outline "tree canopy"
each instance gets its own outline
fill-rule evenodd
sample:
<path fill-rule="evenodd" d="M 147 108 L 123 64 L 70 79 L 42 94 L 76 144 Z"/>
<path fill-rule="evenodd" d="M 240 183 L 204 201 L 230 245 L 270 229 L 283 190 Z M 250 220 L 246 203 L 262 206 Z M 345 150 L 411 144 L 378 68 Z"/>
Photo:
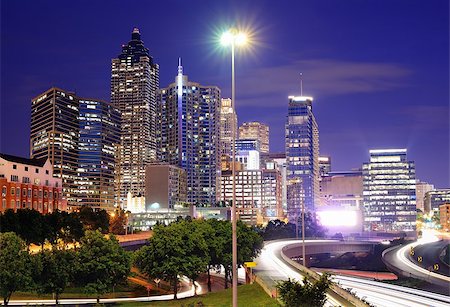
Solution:
<path fill-rule="evenodd" d="M 323 273 L 318 281 L 311 282 L 306 275 L 303 280 L 303 284 L 297 281 L 290 279 L 286 281 L 279 282 L 277 286 L 281 300 L 285 306 L 294 307 L 302 307 L 306 306 L 315 307 L 323 307 L 326 301 L 326 293 L 331 283 L 328 275 Z"/>
<path fill-rule="evenodd" d="M 32 269 L 30 256 L 26 249 L 26 245 L 24 241 L 18 237 L 14 232 L 7 232 L 5 233 L 0 233 L 0 295 L 2 296 L 4 305 L 8 305 L 12 293 L 21 290 L 26 290 L 32 286 Z"/>

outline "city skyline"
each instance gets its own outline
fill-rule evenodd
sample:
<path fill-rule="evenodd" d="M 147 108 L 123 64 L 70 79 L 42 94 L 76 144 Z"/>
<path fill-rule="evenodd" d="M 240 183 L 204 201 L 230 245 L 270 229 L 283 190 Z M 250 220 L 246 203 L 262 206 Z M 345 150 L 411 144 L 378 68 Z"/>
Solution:
<path fill-rule="evenodd" d="M 227 26 L 234 20 L 247 20 L 259 42 L 249 55 L 239 58 L 237 101 L 239 124 L 245 121 L 260 121 L 270 125 L 272 152 L 284 151 L 284 123 L 287 110 L 287 95 L 300 94 L 299 75 L 303 70 L 304 93 L 315 97 L 314 108 L 321 135 L 321 153 L 333 157 L 332 170 L 344 170 L 360 167 L 368 158 L 369 149 L 384 148 L 408 148 L 408 157 L 416 162 L 417 178 L 441 188 L 449 187 L 448 167 L 448 64 L 448 44 L 448 3 L 439 0 L 430 5 L 418 2 L 405 1 L 377 4 L 373 2 L 359 3 L 348 1 L 343 4 L 328 3 L 314 4 L 310 2 L 288 3 L 292 9 L 271 8 L 272 20 L 264 11 L 270 4 L 262 1 L 258 7 L 247 2 L 238 8 L 237 2 L 211 3 L 210 14 L 200 21 L 193 20 L 187 29 L 165 26 L 168 22 L 157 16 L 150 22 L 143 11 L 119 21 L 105 16 L 83 26 L 82 21 L 99 12 L 103 6 L 101 1 L 93 4 L 90 11 L 83 11 L 84 17 L 70 22 L 57 18 L 50 22 L 45 18 L 46 14 L 59 15 L 63 10 L 47 1 L 31 5 L 29 12 L 20 11 L 20 1 L 2 4 L 1 148 L 1 152 L 27 157 L 29 152 L 29 128 L 31 99 L 52 86 L 76 91 L 77 95 L 109 100 L 110 60 L 116 56 L 121 44 L 126 43 L 133 26 L 140 28 L 144 42 L 160 67 L 162 85 L 169 84 L 173 78 L 173 71 L 179 56 L 186 58 L 186 69 L 192 79 L 204 84 L 218 85 L 222 90 L 223 97 L 229 97 L 228 63 L 226 55 L 214 52 L 214 27 Z M 186 10 L 186 15 L 200 5 L 171 2 L 156 5 L 156 10 L 172 5 Z M 68 4 L 64 9 L 72 12 L 75 17 L 83 5 Z M 285 21 L 300 9 L 303 21 Z M 112 2 L 109 11 L 114 12 L 121 8 L 118 2 Z M 336 24 L 341 25 L 341 34 L 329 30 Z M 266 75 L 275 76 L 276 82 L 268 85 Z M 173 21 L 183 20 L 183 13 L 175 13 Z M 347 12 L 350 7 L 354 10 L 354 15 Z M 49 40 L 55 44 L 49 49 Z M 309 28 L 302 28 L 303 22 Z"/>

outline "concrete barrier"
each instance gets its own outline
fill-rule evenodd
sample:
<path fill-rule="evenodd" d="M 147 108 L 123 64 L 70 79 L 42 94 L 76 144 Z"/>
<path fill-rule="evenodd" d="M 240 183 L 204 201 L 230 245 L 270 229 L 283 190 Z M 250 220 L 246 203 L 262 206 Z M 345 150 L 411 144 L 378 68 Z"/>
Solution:
<path fill-rule="evenodd" d="M 330 288 L 333 292 L 341 297 L 350 303 L 354 306 L 359 307 L 369 307 L 369 305 L 362 301 L 357 297 L 351 294 L 337 285 L 332 282 Z M 309 275 L 312 279 L 316 280 L 320 280 L 320 275 L 317 273 L 291 259 L 284 254 L 284 250 L 289 248 L 284 246 L 281 252 L 282 259 L 291 265 L 305 274 Z"/>

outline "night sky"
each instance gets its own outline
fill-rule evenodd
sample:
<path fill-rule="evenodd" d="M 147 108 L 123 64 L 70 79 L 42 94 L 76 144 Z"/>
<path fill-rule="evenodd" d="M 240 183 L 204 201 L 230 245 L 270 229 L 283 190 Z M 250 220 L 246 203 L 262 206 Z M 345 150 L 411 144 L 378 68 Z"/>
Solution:
<path fill-rule="evenodd" d="M 120 53 L 121 45 L 129 41 L 133 27 L 139 28 L 146 46 L 160 67 L 160 86 L 164 87 L 173 81 L 177 71 L 177 57 L 182 56 L 185 74 L 192 80 L 207 85 L 219 85 L 223 97 L 230 96 L 230 54 L 217 46 L 216 38 L 221 30 L 233 25 L 252 30 L 254 43 L 251 49 L 237 52 L 237 109 L 239 122 L 255 120 L 270 124 L 270 151 L 284 151 L 284 125 L 286 119 L 288 96 L 300 94 L 299 75 L 303 71 L 304 95 L 314 96 L 313 109 L 319 126 L 321 154 L 332 155 L 332 170 L 346 170 L 359 167 L 368 160 L 368 149 L 383 148 L 407 148 L 409 159 L 416 162 L 417 178 L 443 188 L 449 185 L 449 0 L 415 0 L 241 1 L 42 1 L 1 0 L 1 115 L 0 152 L 23 156 L 29 156 L 29 140 L 31 99 L 52 86 L 75 91 L 80 96 L 110 100 L 110 61 Z"/>

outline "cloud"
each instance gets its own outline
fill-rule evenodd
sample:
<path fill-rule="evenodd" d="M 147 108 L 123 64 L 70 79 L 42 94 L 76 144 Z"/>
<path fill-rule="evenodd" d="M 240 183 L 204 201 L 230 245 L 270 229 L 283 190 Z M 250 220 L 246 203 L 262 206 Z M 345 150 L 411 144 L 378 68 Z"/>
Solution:
<path fill-rule="evenodd" d="M 303 94 L 323 97 L 359 93 L 367 93 L 387 91 L 408 86 L 408 78 L 412 74 L 411 70 L 398 64 L 367 62 L 342 61 L 327 59 L 312 59 L 308 60 L 296 61 L 289 64 L 279 66 L 258 68 L 238 76 L 237 87 L 240 103 L 247 106 L 274 107 L 279 106 L 272 98 L 286 97 L 290 95 L 300 94 L 300 73 L 303 72 L 304 88 Z M 285 100 L 279 102 L 284 104 Z"/>

